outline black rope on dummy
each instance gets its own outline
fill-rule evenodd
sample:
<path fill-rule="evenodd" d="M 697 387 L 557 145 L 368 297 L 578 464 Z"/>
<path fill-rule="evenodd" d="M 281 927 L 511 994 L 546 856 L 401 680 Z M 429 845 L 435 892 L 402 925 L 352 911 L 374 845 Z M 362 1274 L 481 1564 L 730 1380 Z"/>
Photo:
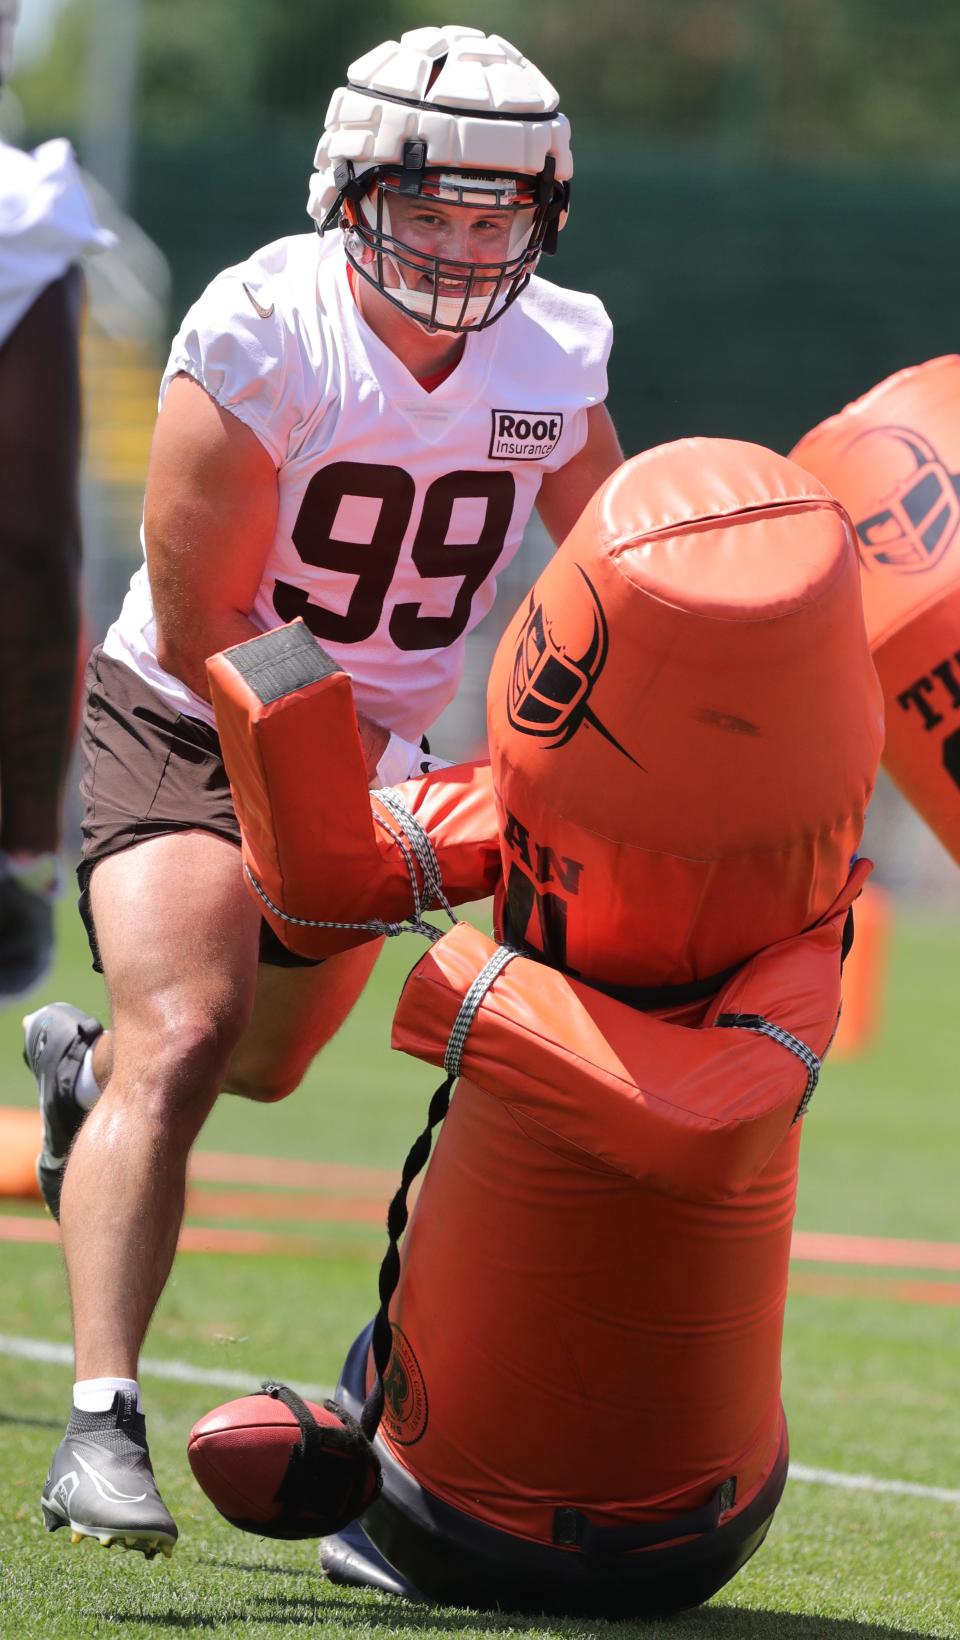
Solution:
<path fill-rule="evenodd" d="M 292 1413 L 299 1427 L 300 1442 L 291 1446 L 287 1468 L 273 1499 L 283 1508 L 267 1530 L 267 1535 L 291 1540 L 336 1532 L 358 1515 L 370 1500 L 371 1480 L 374 1497 L 383 1487 L 379 1460 L 353 1416 L 333 1399 L 324 1400 L 323 1407 L 339 1421 L 334 1425 L 320 1424 L 305 1401 L 291 1387 L 270 1379 L 261 1385 L 264 1393 L 282 1402 Z M 344 1461 L 331 1470 L 323 1461 L 328 1453 L 337 1453 Z"/>
<path fill-rule="evenodd" d="M 379 1280 L 380 1305 L 373 1324 L 371 1343 L 376 1377 L 361 1412 L 360 1425 L 366 1437 L 372 1441 L 382 1417 L 384 1398 L 384 1376 L 391 1356 L 392 1332 L 389 1320 L 389 1305 L 398 1285 L 400 1273 L 399 1240 L 408 1223 L 407 1198 L 410 1186 L 429 1160 L 433 1131 L 448 1113 L 453 1084 L 460 1074 L 466 1040 L 483 998 L 496 978 L 519 953 L 512 947 L 499 944 L 466 992 L 451 1030 L 443 1062 L 448 1077 L 434 1094 L 429 1106 L 427 1126 L 412 1146 L 404 1164 L 400 1186 L 391 1202 L 387 1215 L 388 1249 L 380 1269 Z"/>
<path fill-rule="evenodd" d="M 379 1272 L 379 1290 L 380 1304 L 373 1325 L 371 1344 L 376 1377 L 361 1412 L 360 1427 L 364 1436 L 372 1441 L 380 1424 L 384 1402 L 383 1381 L 392 1350 L 392 1333 L 389 1317 L 389 1305 L 398 1285 L 401 1265 L 398 1243 L 408 1223 L 407 1197 L 410 1187 L 429 1159 L 434 1129 L 442 1122 L 448 1112 L 455 1076 L 451 1073 L 433 1095 L 429 1106 L 427 1125 L 414 1142 L 403 1165 L 401 1182 L 388 1208 L 386 1227 L 390 1242 Z"/>

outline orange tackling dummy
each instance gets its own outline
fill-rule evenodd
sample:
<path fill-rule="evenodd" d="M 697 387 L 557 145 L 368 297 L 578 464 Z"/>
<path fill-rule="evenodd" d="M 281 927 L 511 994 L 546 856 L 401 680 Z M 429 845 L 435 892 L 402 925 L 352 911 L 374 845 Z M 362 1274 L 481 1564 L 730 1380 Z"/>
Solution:
<path fill-rule="evenodd" d="M 807 434 L 792 452 L 793 458 L 828 486 L 849 512 L 858 536 L 867 631 L 886 702 L 887 734 L 883 765 L 958 862 L 960 858 L 960 356 L 950 355 L 899 372 Z"/>
<path fill-rule="evenodd" d="M 763 1541 L 784 1485 L 788 1455 L 779 1362 L 801 1125 L 836 1023 L 851 907 L 869 867 L 854 861 L 882 742 L 881 700 L 864 629 L 854 537 L 845 511 L 800 467 L 755 445 L 692 439 L 632 459 L 603 487 L 505 632 L 488 690 L 491 768 L 447 769 L 383 795 L 364 793 L 345 680 L 324 667 L 308 635 L 287 629 L 215 658 L 210 675 L 253 888 L 281 937 L 312 954 L 422 912 L 448 880 L 450 902 L 495 892 L 495 939 L 461 923 L 435 942 L 408 979 L 394 1026 L 394 1045 L 448 1070 L 430 1113 L 439 1122 L 453 1077 L 460 1076 L 401 1251 L 385 1260 L 379 1317 L 350 1351 L 338 1396 L 375 1438 L 384 1487 L 356 1527 L 323 1540 L 322 1559 L 332 1577 L 438 1601 L 617 1617 L 667 1612 L 708 1599 Z M 338 748 L 329 768 L 303 760 L 308 744 Z M 406 1215 L 390 1210 L 394 1243 Z"/>

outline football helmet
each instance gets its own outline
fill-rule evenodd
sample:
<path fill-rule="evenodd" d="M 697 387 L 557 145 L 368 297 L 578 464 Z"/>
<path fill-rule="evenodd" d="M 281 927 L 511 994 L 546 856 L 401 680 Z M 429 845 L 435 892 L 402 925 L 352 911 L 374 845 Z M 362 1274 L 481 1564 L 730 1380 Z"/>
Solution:
<path fill-rule="evenodd" d="M 572 163 L 568 121 L 558 110 L 558 93 L 535 67 L 507 41 L 471 27 L 417 28 L 379 46 L 349 66 L 347 85 L 334 91 L 317 151 L 307 208 L 322 233 L 340 225 L 349 262 L 361 277 L 429 330 L 465 331 L 483 328 L 499 318 L 528 282 L 542 252 L 552 253 L 568 210 Z M 468 234 L 457 230 L 459 224 L 478 230 L 465 255 Z M 445 254 L 444 234 L 457 254 Z"/>

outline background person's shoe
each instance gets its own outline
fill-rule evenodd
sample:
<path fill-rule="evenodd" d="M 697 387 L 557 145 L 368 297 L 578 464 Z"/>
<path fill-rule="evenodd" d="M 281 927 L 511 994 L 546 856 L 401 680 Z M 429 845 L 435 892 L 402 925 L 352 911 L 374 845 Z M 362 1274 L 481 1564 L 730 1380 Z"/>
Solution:
<path fill-rule="evenodd" d="M 42 886 L 34 882 L 29 872 L 17 872 L 7 864 L 6 857 L 0 857 L 0 998 L 11 999 L 28 992 L 44 978 L 52 965 L 54 950 L 54 902 L 57 886 L 56 874 L 50 877 L 51 868 L 45 868 L 50 881 Z"/>
<path fill-rule="evenodd" d="M 24 1017 L 24 1059 L 36 1079 L 43 1125 L 42 1148 L 36 1164 L 37 1180 L 44 1200 L 54 1218 L 59 1220 L 61 1190 L 65 1163 L 72 1143 L 87 1113 L 75 1098 L 75 1084 L 88 1047 L 102 1034 L 103 1028 L 99 1021 L 67 1003 L 53 1002 Z"/>
<path fill-rule="evenodd" d="M 73 1544 L 89 1536 L 106 1548 L 114 1544 L 138 1551 L 151 1559 L 158 1551 L 169 1558 L 179 1533 L 158 1492 L 149 1456 L 143 1415 L 136 1412 L 136 1396 L 118 1392 L 108 1413 L 86 1413 L 74 1408 L 65 1436 L 54 1455 L 40 1501 L 45 1529 L 52 1532 L 69 1525 Z"/>

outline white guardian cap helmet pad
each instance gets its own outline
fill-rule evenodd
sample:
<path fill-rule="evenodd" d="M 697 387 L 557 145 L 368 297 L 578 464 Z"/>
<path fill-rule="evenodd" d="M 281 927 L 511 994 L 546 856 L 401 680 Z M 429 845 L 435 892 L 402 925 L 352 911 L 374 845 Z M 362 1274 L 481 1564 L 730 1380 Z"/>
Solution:
<path fill-rule="evenodd" d="M 349 84 L 334 91 L 317 151 L 308 207 L 322 233 L 337 225 L 344 227 L 346 256 L 359 274 L 428 329 L 465 330 L 482 328 L 497 319 L 526 284 L 543 250 L 551 253 L 567 213 L 572 166 L 568 120 L 557 111 L 558 94 L 541 73 L 508 42 L 475 29 L 447 26 L 414 30 L 381 45 L 349 67 Z M 394 230 L 390 207 L 398 195 L 433 198 L 446 208 L 508 212 L 512 218 L 499 259 L 464 262 L 428 255 L 404 242 Z"/>

